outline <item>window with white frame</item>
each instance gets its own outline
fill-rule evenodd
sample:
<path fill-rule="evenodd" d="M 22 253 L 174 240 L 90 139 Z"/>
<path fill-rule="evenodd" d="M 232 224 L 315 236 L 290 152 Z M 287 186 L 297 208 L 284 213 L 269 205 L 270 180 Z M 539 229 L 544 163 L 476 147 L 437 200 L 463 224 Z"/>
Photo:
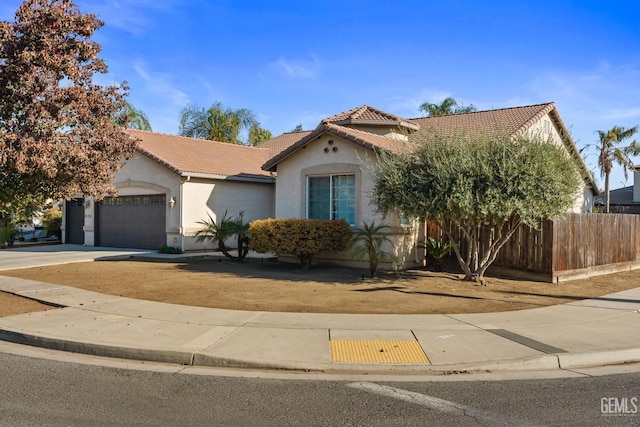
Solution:
<path fill-rule="evenodd" d="M 344 219 L 351 225 L 355 225 L 355 175 L 351 174 L 342 174 L 344 175 L 307 176 L 307 218 L 312 219 L 328 219 L 335 220 Z"/>

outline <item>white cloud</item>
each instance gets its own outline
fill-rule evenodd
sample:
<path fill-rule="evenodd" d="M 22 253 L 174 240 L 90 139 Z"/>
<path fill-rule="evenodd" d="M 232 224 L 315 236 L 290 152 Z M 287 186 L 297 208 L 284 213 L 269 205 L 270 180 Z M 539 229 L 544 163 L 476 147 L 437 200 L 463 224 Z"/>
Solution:
<path fill-rule="evenodd" d="M 314 54 L 308 59 L 287 59 L 283 57 L 279 57 L 276 61 L 270 63 L 270 68 L 274 69 L 277 73 L 293 78 L 300 79 L 316 78 L 318 76 L 320 69 L 320 61 Z"/>
<path fill-rule="evenodd" d="M 608 110 L 608 112 L 603 115 L 604 119 L 615 121 L 632 119 L 636 121 L 640 120 L 640 107 L 629 106 L 629 108 L 613 108 Z"/>
<path fill-rule="evenodd" d="M 631 127 L 640 124 L 640 87 L 637 83 L 640 79 L 640 64 L 612 64 L 603 60 L 591 69 L 575 70 L 550 70 L 540 74 L 527 87 L 535 99 L 553 101 L 557 104 L 565 124 L 571 128 L 571 132 L 578 146 L 588 148 L 583 154 L 589 168 L 597 171 L 597 147 L 598 138 L 596 130 L 605 130 L 615 126 Z M 621 168 L 615 167 L 611 176 L 612 188 L 623 186 L 630 182 L 624 178 Z M 640 159 L 633 159 L 635 163 L 640 163 Z"/>
<path fill-rule="evenodd" d="M 132 34 L 140 34 L 151 22 L 148 17 L 150 11 L 165 11 L 170 10 L 173 6 L 181 4 L 178 0 L 83 0 L 77 2 L 83 12 L 89 12 L 94 13 L 109 26 L 118 28 Z"/>
<path fill-rule="evenodd" d="M 131 82 L 131 95 L 130 100 L 135 107 L 145 112 L 149 118 L 154 131 L 173 134 L 178 133 L 179 123 L 179 111 L 191 102 L 190 97 L 176 85 L 171 74 L 154 71 L 150 71 L 146 63 L 139 61 L 132 64 L 138 78 Z"/>
<path fill-rule="evenodd" d="M 189 97 L 186 93 L 174 86 L 171 82 L 171 75 L 167 73 L 155 73 L 149 72 L 146 68 L 146 64 L 142 62 L 137 62 L 133 66 L 138 75 L 144 82 L 146 90 L 153 94 L 153 98 L 157 101 L 164 99 L 168 99 L 174 106 L 183 107 L 187 105 L 190 101 Z"/>
<path fill-rule="evenodd" d="M 640 88 L 637 83 L 640 79 L 640 66 L 633 64 L 625 64 L 613 66 L 609 63 L 604 61 L 592 70 L 553 70 L 540 74 L 530 85 L 530 89 L 534 94 L 572 106 L 575 110 L 580 111 L 586 116 L 611 119 L 637 117 L 639 108 Z"/>

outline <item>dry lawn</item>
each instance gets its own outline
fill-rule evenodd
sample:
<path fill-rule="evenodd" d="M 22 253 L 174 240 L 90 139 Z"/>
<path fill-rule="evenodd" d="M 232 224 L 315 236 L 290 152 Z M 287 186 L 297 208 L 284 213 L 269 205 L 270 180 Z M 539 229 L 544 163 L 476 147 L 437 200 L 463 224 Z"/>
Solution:
<path fill-rule="evenodd" d="M 72 286 L 102 293 L 161 302 L 239 310 L 328 313 L 430 314 L 494 312 L 525 309 L 565 303 L 612 293 L 638 286 L 634 273 L 622 273 L 557 284 L 488 277 L 489 286 L 484 287 L 460 280 L 460 275 L 449 272 L 439 273 L 423 270 L 410 270 L 400 274 L 382 273 L 378 279 L 361 279 L 366 270 L 327 266 L 315 266 L 305 272 L 295 265 L 255 260 L 238 263 L 212 257 L 166 262 L 134 260 L 118 261 L 98 261 L 0 272 L 4 275 Z M 0 316 L 51 308 L 0 293 Z"/>

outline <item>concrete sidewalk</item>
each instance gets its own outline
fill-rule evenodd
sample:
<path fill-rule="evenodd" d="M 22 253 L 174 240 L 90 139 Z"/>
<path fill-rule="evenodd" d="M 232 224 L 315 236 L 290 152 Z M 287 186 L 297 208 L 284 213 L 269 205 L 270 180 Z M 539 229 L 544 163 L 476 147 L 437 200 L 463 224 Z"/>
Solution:
<path fill-rule="evenodd" d="M 454 315 L 372 315 L 306 314 L 236 311 L 175 305 L 105 295 L 70 287 L 0 276 L 0 290 L 60 306 L 53 310 L 0 318 L 0 340 L 67 351 L 114 357 L 192 365 L 282 369 L 336 372 L 342 371 L 410 373 L 565 369 L 640 361 L 640 288 L 568 304 L 513 312 Z"/>
<path fill-rule="evenodd" d="M 56 244 L 54 245 L 32 245 L 18 246 L 0 251 L 0 271 L 11 269 L 30 268 L 49 265 L 54 265 L 77 262 L 113 259 L 124 259 L 133 257 L 156 258 L 169 258 L 174 259 L 182 257 L 193 257 L 194 254 L 171 255 L 161 254 L 154 250 L 142 249 L 129 249 L 102 247 L 90 247 L 74 244 Z M 214 253 L 210 252 L 202 255 L 210 255 Z"/>

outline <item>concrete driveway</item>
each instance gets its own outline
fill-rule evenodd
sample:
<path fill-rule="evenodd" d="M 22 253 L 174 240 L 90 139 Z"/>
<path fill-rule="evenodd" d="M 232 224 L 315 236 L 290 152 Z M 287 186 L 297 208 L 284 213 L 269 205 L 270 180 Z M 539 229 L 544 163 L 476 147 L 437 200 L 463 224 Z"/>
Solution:
<path fill-rule="evenodd" d="M 68 244 L 61 244 L 59 245 L 25 246 L 18 246 L 8 249 L 0 250 L 0 271 L 5 270 L 23 268 L 29 268 L 48 265 L 53 265 L 102 259 L 124 258 L 135 255 L 153 256 L 157 254 L 157 251 L 144 249 L 132 249 L 97 247 L 92 247 L 80 245 Z"/>

